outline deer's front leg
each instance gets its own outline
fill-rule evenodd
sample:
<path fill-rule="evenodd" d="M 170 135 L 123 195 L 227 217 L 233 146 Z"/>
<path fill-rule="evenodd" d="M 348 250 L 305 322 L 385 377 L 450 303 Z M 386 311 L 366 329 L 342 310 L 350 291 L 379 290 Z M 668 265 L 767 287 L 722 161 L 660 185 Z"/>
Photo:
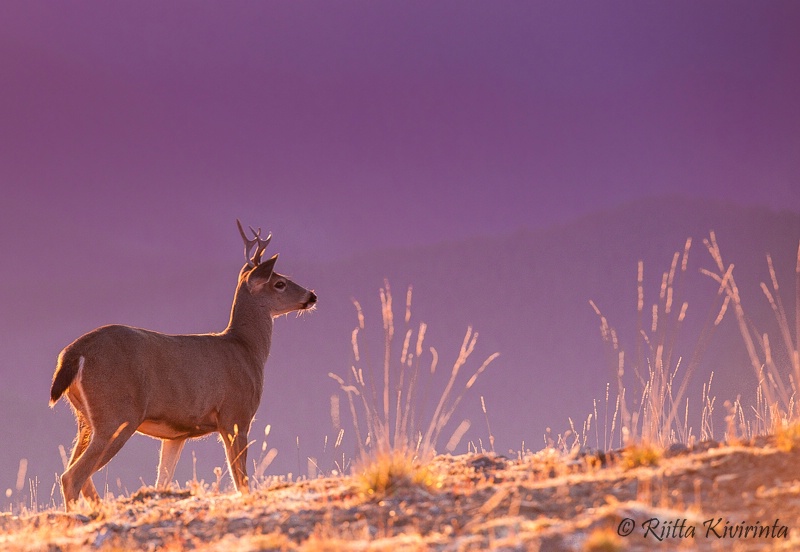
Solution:
<path fill-rule="evenodd" d="M 225 444 L 226 452 L 230 473 L 237 491 L 244 494 L 249 492 L 246 467 L 248 442 L 247 441 L 247 429 L 250 422 L 246 422 L 242 424 L 236 424 L 229 430 L 221 432 Z"/>
<path fill-rule="evenodd" d="M 156 488 L 162 490 L 168 488 L 172 481 L 176 465 L 186 441 L 186 439 L 163 439 L 160 451 L 158 473 L 157 477 Z"/>

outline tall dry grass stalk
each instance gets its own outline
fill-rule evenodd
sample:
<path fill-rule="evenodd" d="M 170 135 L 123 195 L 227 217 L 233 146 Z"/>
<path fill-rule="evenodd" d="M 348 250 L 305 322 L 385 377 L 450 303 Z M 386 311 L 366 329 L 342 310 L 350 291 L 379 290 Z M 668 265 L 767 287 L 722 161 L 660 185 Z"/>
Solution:
<path fill-rule="evenodd" d="M 636 319 L 637 323 L 633 355 L 627 355 L 617 332 L 594 302 L 590 301 L 591 306 L 599 318 L 601 335 L 607 347 L 608 362 L 612 366 L 617 385 L 617 390 L 610 434 L 608 428 L 609 395 L 606 396 L 606 427 L 602 446 L 607 449 L 614 448 L 616 438 L 622 447 L 638 442 L 663 448 L 674 442 L 690 443 L 697 438 L 690 424 L 689 400 L 686 395 L 690 380 L 700 361 L 721 318 L 710 311 L 688 359 L 681 355 L 679 342 L 687 315 L 689 304 L 682 298 L 692 241 L 689 237 L 681 251 L 675 251 L 668 271 L 662 272 L 658 297 L 652 304 L 647 305 L 644 288 L 644 263 L 639 261 L 637 271 Z M 714 401 L 710 396 L 711 379 L 704 385 L 700 437 L 709 438 L 713 436 L 712 416 Z M 595 405 L 595 423 L 599 422 Z M 627 373 L 629 367 L 633 374 Z"/>
<path fill-rule="evenodd" d="M 739 423 L 752 433 L 761 434 L 776 432 L 800 419 L 800 406 L 797 401 L 800 382 L 800 276 L 800 249 L 799 245 L 795 269 L 794 328 L 791 323 L 781 297 L 780 288 L 771 255 L 767 254 L 766 259 L 770 277 L 770 286 L 761 281 L 761 288 L 771 308 L 777 324 L 779 339 L 771 340 L 769 334 L 761 331 L 746 314 L 742 304 L 740 292 L 733 275 L 734 265 L 724 263 L 714 231 L 703 241 L 715 264 L 716 271 L 706 270 L 701 271 L 719 283 L 718 295 L 724 297 L 724 305 L 720 317 L 729 306 L 733 308 L 739 330 L 758 384 L 755 427 L 748 427 L 743 416 L 739 415 Z M 785 359 L 783 365 L 775 358 Z M 735 404 L 733 418 L 737 418 Z"/>
<path fill-rule="evenodd" d="M 361 464 L 368 463 L 380 457 L 386 458 L 399 456 L 421 462 L 429 460 L 436 452 L 437 445 L 464 396 L 499 353 L 492 354 L 475 370 L 465 383 L 460 383 L 463 370 L 475 348 L 478 334 L 468 327 L 447 381 L 429 417 L 424 414 L 438 365 L 439 355 L 436 349 L 425 344 L 427 326 L 424 322 L 412 323 L 411 316 L 412 288 L 407 289 L 404 314 L 398 329 L 394 311 L 394 300 L 387 280 L 380 292 L 383 338 L 382 364 L 378 375 L 369 361 L 368 341 L 363 338 L 365 331 L 365 316 L 360 304 L 354 300 L 359 323 L 350 336 L 354 362 L 346 379 L 335 374 L 330 374 L 346 395 Z M 445 451 L 452 452 L 470 425 L 465 419 L 458 425 L 445 445 Z"/>

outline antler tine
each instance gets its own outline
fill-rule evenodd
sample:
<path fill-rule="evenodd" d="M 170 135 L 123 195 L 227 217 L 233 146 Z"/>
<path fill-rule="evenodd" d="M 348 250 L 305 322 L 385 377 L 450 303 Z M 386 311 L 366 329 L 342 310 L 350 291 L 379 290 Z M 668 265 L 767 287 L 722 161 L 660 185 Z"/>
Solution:
<path fill-rule="evenodd" d="M 266 238 L 262 240 L 260 237 L 260 227 L 259 232 L 256 236 L 258 242 L 258 246 L 252 260 L 256 266 L 261 262 L 261 257 L 271 240 L 272 235 L 271 231 Z"/>
<path fill-rule="evenodd" d="M 251 226 L 248 227 L 254 236 L 252 239 L 248 239 L 239 220 L 237 218 L 237 225 L 240 233 L 245 244 L 245 257 L 251 266 L 256 266 L 261 262 L 261 257 L 272 237 L 271 231 L 265 240 L 260 237 L 261 229 L 259 226 L 258 231 Z M 251 257 L 251 252 L 254 247 L 257 248 Z"/>
<path fill-rule="evenodd" d="M 248 239 L 239 220 L 237 218 L 237 226 L 245 245 L 245 258 L 249 264 L 255 265 L 257 263 L 253 263 L 251 256 L 251 251 L 256 244 L 259 240 L 257 237 L 252 239 Z"/>

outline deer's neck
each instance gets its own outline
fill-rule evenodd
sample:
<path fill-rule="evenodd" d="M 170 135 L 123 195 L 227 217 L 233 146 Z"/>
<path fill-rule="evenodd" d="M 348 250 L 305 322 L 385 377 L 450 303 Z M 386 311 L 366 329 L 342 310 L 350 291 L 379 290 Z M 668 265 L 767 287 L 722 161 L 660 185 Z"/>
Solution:
<path fill-rule="evenodd" d="M 237 339 L 252 353 L 258 362 L 261 369 L 265 366 L 270 350 L 273 321 L 270 313 L 252 301 L 244 300 L 240 295 L 247 292 L 239 289 L 232 308 L 229 324 L 224 333 Z"/>

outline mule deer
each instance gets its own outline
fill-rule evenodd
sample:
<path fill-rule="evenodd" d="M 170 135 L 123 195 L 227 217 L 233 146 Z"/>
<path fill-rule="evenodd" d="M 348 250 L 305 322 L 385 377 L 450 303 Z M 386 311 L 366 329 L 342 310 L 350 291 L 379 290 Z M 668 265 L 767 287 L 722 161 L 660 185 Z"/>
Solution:
<path fill-rule="evenodd" d="M 105 465 L 136 431 L 162 440 L 156 487 L 167 488 L 186 440 L 219 431 L 224 443 L 229 470 L 236 488 L 241 494 L 249 491 L 246 467 L 248 430 L 261 400 L 265 364 L 270 350 L 273 318 L 286 313 L 314 308 L 317 298 L 315 294 L 274 271 L 277 254 L 262 263 L 261 258 L 271 238 L 262 239 L 260 227 L 249 239 L 237 219 L 237 224 L 245 244 L 246 263 L 240 270 L 228 327 L 222 332 L 196 335 L 169 335 L 123 325 L 102 326 L 84 335 L 66 347 L 59 355 L 50 394 L 51 407 L 65 394 L 76 416 L 78 432 L 67 468 L 60 479 L 66 508 L 70 510 L 81 493 L 89 500 L 100 499 L 90 476 Z"/>

